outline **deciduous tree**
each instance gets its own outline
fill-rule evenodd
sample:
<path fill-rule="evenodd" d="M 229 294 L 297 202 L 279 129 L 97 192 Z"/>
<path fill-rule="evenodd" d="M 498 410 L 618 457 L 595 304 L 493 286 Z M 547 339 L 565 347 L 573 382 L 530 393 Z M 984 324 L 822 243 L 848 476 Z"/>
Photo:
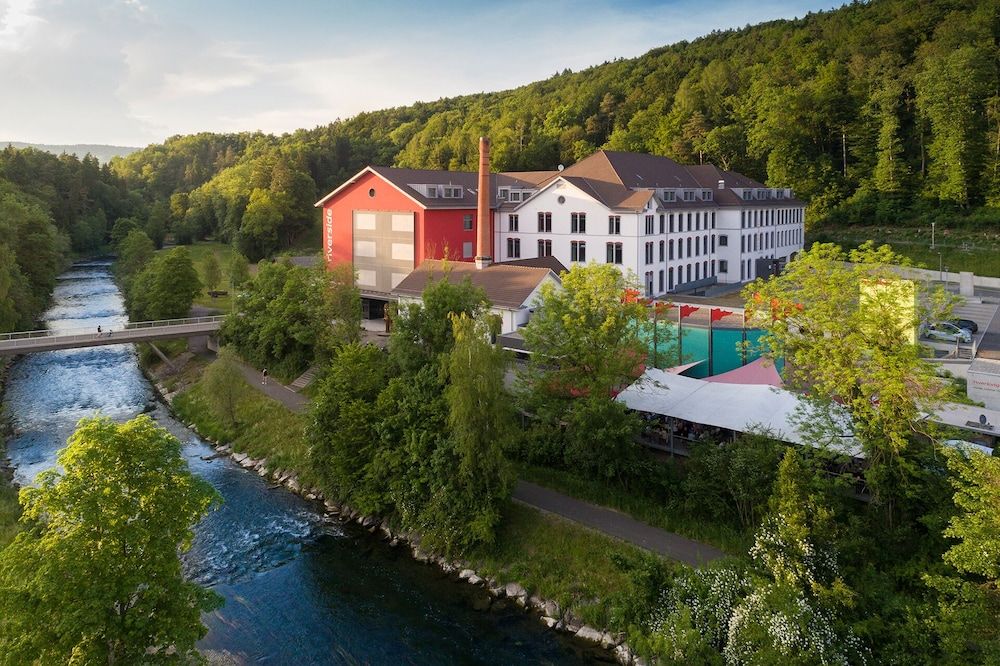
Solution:
<path fill-rule="evenodd" d="M 181 454 L 180 442 L 144 415 L 120 425 L 103 416 L 83 420 L 58 458 L 60 469 L 41 473 L 35 486 L 21 490 L 25 528 L 0 555 L 0 663 L 148 663 L 199 659 L 194 644 L 206 633 L 200 614 L 218 606 L 218 596 L 183 577 L 179 555 L 192 544 L 193 527 L 220 497 L 208 484 L 191 475 Z"/>

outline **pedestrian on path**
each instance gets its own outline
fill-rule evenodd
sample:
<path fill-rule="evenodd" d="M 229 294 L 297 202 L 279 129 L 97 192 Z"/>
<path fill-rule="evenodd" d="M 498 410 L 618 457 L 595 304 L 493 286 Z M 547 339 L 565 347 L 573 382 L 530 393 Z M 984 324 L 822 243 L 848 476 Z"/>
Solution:
<path fill-rule="evenodd" d="M 268 376 L 268 372 L 266 368 L 262 370 L 262 382 L 260 382 L 264 385 L 267 385 Z"/>
<path fill-rule="evenodd" d="M 97 335 L 99 338 L 102 332 L 102 327 L 99 325 L 97 328 Z"/>

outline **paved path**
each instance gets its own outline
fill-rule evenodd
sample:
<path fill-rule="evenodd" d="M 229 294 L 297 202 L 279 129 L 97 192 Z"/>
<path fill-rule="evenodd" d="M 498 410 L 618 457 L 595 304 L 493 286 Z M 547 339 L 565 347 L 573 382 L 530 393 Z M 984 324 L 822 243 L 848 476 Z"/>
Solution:
<path fill-rule="evenodd" d="M 700 565 L 727 556 L 724 552 L 716 548 L 638 521 L 621 512 L 591 504 L 529 482 L 518 480 L 513 495 L 513 499 L 527 505 L 565 518 L 595 530 L 675 560 L 694 566 Z"/>
<path fill-rule="evenodd" d="M 513 499 L 531 507 L 560 516 L 589 528 L 675 560 L 694 566 L 724 557 L 725 553 L 713 547 L 638 521 L 621 512 L 588 503 L 547 488 L 519 479 L 513 494 Z M 241 362 L 239 366 L 249 384 L 282 404 L 291 411 L 301 413 L 308 409 L 308 398 L 270 378 L 267 385 L 261 384 L 261 372 Z"/>
<path fill-rule="evenodd" d="M 238 365 L 248 383 L 268 396 L 282 404 L 290 411 L 300 413 L 307 411 L 309 401 L 307 397 L 296 392 L 292 389 L 276 381 L 273 377 L 269 377 L 266 385 L 262 384 L 261 372 L 254 368 L 239 361 Z"/>

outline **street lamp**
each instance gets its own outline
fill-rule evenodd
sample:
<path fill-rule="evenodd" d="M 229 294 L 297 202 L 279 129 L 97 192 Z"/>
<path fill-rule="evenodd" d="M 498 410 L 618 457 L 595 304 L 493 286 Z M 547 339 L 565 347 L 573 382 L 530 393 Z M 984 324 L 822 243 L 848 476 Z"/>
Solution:
<path fill-rule="evenodd" d="M 944 283 L 943 274 L 943 261 L 942 254 L 939 250 L 938 254 L 939 256 L 939 281 Z"/>
<path fill-rule="evenodd" d="M 936 223 L 932 221 L 932 240 L 930 248 L 932 250 L 936 249 L 935 248 L 935 227 Z"/>

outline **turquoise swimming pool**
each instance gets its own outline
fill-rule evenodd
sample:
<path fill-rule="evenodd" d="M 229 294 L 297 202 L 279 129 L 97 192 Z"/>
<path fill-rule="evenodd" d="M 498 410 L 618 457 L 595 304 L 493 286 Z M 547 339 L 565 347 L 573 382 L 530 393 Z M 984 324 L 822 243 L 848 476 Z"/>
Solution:
<path fill-rule="evenodd" d="M 709 348 L 709 328 L 687 325 L 683 326 L 683 337 L 680 347 L 680 357 L 676 338 L 677 322 L 659 321 L 655 358 L 656 368 L 667 368 L 686 363 L 705 361 L 685 372 L 686 376 L 701 378 L 709 376 L 708 352 Z M 720 328 L 712 328 L 712 352 L 711 375 L 717 375 L 735 369 L 758 358 L 757 343 L 765 331 L 758 329 L 746 329 L 747 348 L 745 360 L 741 348 L 744 334 L 740 329 Z M 653 340 L 650 340 L 650 352 L 653 356 Z M 665 337 L 671 342 L 662 342 Z"/>

